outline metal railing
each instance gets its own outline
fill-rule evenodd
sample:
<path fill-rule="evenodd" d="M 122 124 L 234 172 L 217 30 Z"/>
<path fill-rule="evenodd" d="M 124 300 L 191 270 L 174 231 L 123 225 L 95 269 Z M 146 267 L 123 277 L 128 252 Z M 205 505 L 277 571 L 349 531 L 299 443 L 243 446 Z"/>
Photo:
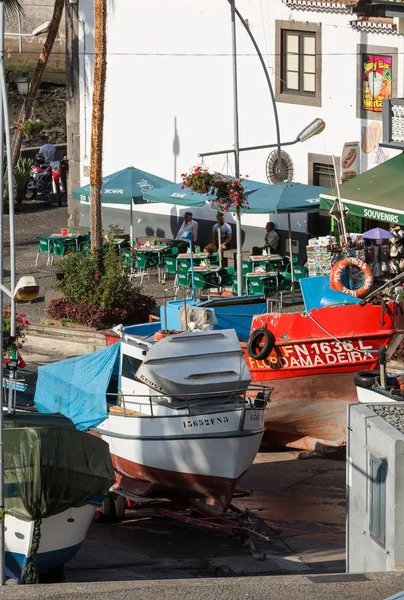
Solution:
<path fill-rule="evenodd" d="M 167 402 L 165 405 L 174 410 L 180 410 L 187 409 L 189 417 L 191 414 L 191 410 L 201 406 L 201 404 L 196 404 L 192 407 L 189 403 L 189 400 L 182 400 L 175 397 L 165 396 L 158 394 L 129 394 L 121 392 L 117 393 L 109 393 L 106 394 L 107 398 L 107 405 L 108 409 L 117 406 L 123 408 L 123 416 L 139 416 L 133 413 L 142 413 L 131 408 L 127 408 L 125 398 L 136 398 L 147 399 L 150 409 L 150 415 L 144 414 L 143 416 L 155 417 L 153 410 L 153 405 L 160 404 L 166 400 Z M 231 401 L 235 396 L 239 396 L 244 405 L 249 402 L 252 408 L 258 408 L 254 405 L 255 399 L 249 398 L 248 393 L 257 390 L 257 394 L 261 391 L 263 395 L 264 407 L 269 400 L 274 387 L 261 384 L 251 384 L 246 390 L 228 390 L 221 392 L 212 392 L 206 395 L 209 397 L 216 397 L 220 398 L 226 394 L 230 394 L 220 402 L 220 406 L 223 406 Z M 181 406 L 172 407 L 167 403 L 171 400 L 176 400 L 182 403 Z M 108 397 L 117 398 L 118 402 L 117 404 L 108 403 Z M 200 397 L 201 393 L 189 394 L 183 394 L 188 398 L 193 397 Z M 204 402 L 204 407 L 216 406 L 213 404 L 208 404 Z M 158 398 L 160 402 L 153 401 L 154 398 Z M 193 412 L 192 416 L 197 416 L 198 413 Z M 139 405 L 143 404 L 139 402 Z"/>

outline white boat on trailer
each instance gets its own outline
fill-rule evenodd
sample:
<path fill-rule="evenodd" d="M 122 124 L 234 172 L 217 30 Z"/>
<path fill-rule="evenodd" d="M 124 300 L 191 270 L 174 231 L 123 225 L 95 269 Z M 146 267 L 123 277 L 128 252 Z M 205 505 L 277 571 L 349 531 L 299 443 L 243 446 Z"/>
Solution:
<path fill-rule="evenodd" d="M 116 476 L 115 491 L 126 497 L 145 497 L 188 499 L 197 499 L 207 505 L 223 509 L 229 506 L 236 484 L 252 463 L 259 448 L 264 431 L 264 411 L 271 389 L 263 390 L 253 401 L 247 397 L 250 375 L 234 329 L 169 335 L 160 341 L 123 334 L 119 343 L 93 354 L 94 364 L 91 368 L 91 355 L 40 367 L 35 403 L 40 411 L 54 411 L 55 407 L 81 427 L 88 425 L 86 392 L 90 394 L 104 412 L 99 409 L 97 422 L 88 427 L 93 434 L 101 436 L 109 445 Z M 108 403 L 105 398 L 106 389 L 110 383 L 110 376 L 104 380 L 104 386 L 96 400 L 93 390 L 100 372 L 97 365 L 100 359 L 109 375 L 118 366 L 118 386 L 115 392 L 108 391 Z M 84 378 L 79 363 L 86 367 Z M 109 362 L 103 358 L 109 354 Z"/>

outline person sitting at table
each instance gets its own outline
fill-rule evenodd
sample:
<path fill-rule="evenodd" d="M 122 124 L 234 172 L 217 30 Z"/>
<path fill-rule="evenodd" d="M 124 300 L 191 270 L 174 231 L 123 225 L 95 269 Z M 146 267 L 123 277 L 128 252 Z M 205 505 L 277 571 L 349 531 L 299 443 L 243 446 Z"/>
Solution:
<path fill-rule="evenodd" d="M 255 246 L 252 249 L 252 255 L 262 255 L 264 249 L 268 252 L 276 253 L 278 249 L 280 239 L 278 234 L 275 230 L 274 223 L 270 222 L 266 222 L 266 234 L 264 239 L 265 243 L 263 247 L 259 247 Z"/>
<path fill-rule="evenodd" d="M 172 247 L 177 247 L 180 254 L 181 253 L 187 253 L 189 246 L 189 239 L 185 238 L 181 239 L 182 234 L 187 231 L 192 232 L 192 241 L 193 247 L 197 241 L 198 231 L 198 223 L 193 220 L 193 216 L 192 212 L 187 211 L 184 216 L 184 220 L 178 232 Z"/>
<path fill-rule="evenodd" d="M 213 225 L 212 232 L 212 242 L 204 248 L 204 252 L 208 252 L 210 254 L 217 252 L 219 247 L 219 230 L 220 232 L 220 251 L 227 250 L 232 239 L 232 231 L 231 226 L 227 223 L 225 223 L 224 213 L 218 211 L 217 216 L 217 223 Z"/>

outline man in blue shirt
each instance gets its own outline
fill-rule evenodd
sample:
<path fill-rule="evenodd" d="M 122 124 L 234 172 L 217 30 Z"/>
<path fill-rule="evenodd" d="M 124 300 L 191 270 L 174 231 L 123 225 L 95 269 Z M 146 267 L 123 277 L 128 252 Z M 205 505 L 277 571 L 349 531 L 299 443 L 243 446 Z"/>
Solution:
<path fill-rule="evenodd" d="M 232 239 L 232 230 L 229 224 L 225 223 L 224 214 L 218 211 L 217 216 L 217 223 L 213 226 L 212 231 L 212 242 L 204 248 L 204 252 L 214 253 L 218 251 L 219 247 L 221 251 L 228 249 L 230 243 Z M 219 235 L 219 230 L 220 232 L 220 238 Z"/>

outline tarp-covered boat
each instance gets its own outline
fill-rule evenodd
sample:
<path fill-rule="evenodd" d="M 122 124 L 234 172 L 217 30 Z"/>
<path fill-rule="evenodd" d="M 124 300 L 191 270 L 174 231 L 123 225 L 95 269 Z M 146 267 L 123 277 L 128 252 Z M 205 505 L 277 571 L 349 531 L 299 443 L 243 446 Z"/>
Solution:
<path fill-rule="evenodd" d="M 107 444 L 101 440 L 78 431 L 70 420 L 60 415 L 51 414 L 47 415 L 18 412 L 14 414 L 4 414 L 5 507 L 6 551 L 6 572 L 10 577 L 33 583 L 36 579 L 36 571 L 60 568 L 77 553 L 86 534 L 97 507 L 114 480 L 112 465 Z"/>

